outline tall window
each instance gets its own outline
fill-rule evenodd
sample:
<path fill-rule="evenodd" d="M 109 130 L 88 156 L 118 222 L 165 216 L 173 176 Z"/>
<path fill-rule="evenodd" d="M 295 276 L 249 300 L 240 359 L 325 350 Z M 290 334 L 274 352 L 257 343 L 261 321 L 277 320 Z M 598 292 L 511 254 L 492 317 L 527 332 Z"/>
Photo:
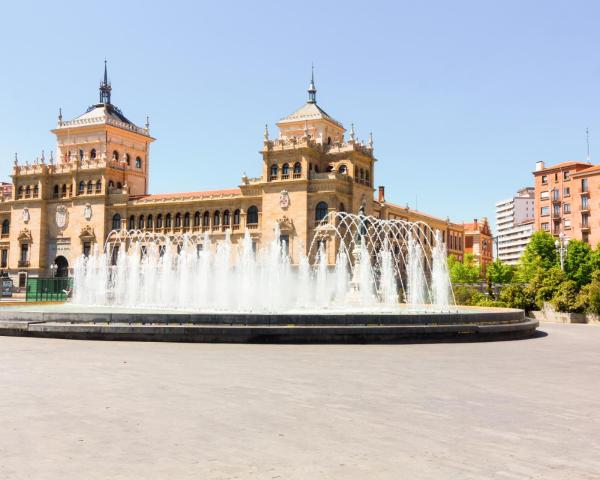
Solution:
<path fill-rule="evenodd" d="M 1 253 L 1 257 L 0 268 L 7 268 L 8 264 L 8 250 L 6 249 L 2 249 Z"/>
<path fill-rule="evenodd" d="M 326 202 L 319 202 L 316 207 L 315 214 L 315 220 L 318 222 L 322 220 L 327 217 L 328 211 L 328 206 Z"/>
<path fill-rule="evenodd" d="M 124 156 L 125 163 L 128 165 L 130 165 L 130 156 L 127 152 Z"/>
<path fill-rule="evenodd" d="M 96 149 L 92 149 L 90 152 L 90 158 L 92 159 L 96 159 L 97 153 L 96 154 Z"/>
<path fill-rule="evenodd" d="M 239 225 L 240 223 L 240 211 L 241 210 L 237 209 L 234 211 L 233 218 L 233 225 Z"/>
<path fill-rule="evenodd" d="M 194 215 L 194 219 L 193 223 L 194 227 L 196 227 L 200 226 L 201 218 L 200 212 L 196 211 Z"/>
<path fill-rule="evenodd" d="M 79 183 L 78 194 L 81 195 L 84 193 L 85 187 L 85 183 L 84 181 L 80 181 Z"/>
<path fill-rule="evenodd" d="M 22 198 L 23 196 L 23 187 L 21 186 L 20 185 L 17 191 L 17 198 Z"/>
<path fill-rule="evenodd" d="M 162 228 L 163 226 L 163 219 L 162 214 L 158 214 L 156 220 L 156 227 L 158 228 Z"/>
<path fill-rule="evenodd" d="M 275 164 L 273 164 L 270 168 L 270 178 L 272 179 L 276 179 L 278 174 L 278 166 Z"/>
<path fill-rule="evenodd" d="M 136 216 L 132 215 L 129 217 L 129 221 L 128 228 L 130 230 L 134 230 L 135 228 L 135 217 Z"/>
<path fill-rule="evenodd" d="M 167 213 L 165 217 L 165 227 L 167 228 L 171 228 L 172 221 L 171 218 L 172 218 L 170 213 Z"/>
<path fill-rule="evenodd" d="M 181 214 L 179 213 L 178 212 L 175 216 L 175 227 L 177 228 L 181 227 Z"/>
<path fill-rule="evenodd" d="M 59 186 L 57 185 L 55 185 L 53 189 L 53 196 L 54 198 L 58 198 L 59 194 Z"/>
<path fill-rule="evenodd" d="M 62 186 L 62 190 L 61 195 L 63 198 L 67 196 L 67 188 L 66 184 L 63 184 Z"/>
<path fill-rule="evenodd" d="M 7 219 L 5 219 L 2 223 L 2 231 L 1 229 L 2 235 L 8 235 L 10 232 L 10 221 Z"/>
<path fill-rule="evenodd" d="M 214 212 L 213 219 L 213 226 L 219 226 L 220 224 L 220 213 L 218 210 Z"/>
<path fill-rule="evenodd" d="M 225 226 L 229 226 L 230 222 L 230 214 L 229 210 L 225 210 L 223 214 L 223 225 Z"/>
<path fill-rule="evenodd" d="M 120 230 L 121 226 L 121 218 L 120 214 L 117 213 L 113 215 L 112 222 L 112 229 L 115 230 Z"/>
<path fill-rule="evenodd" d="M 151 214 L 149 214 L 147 218 L 147 227 L 148 229 L 152 229 L 153 227 L 153 215 Z"/>
<path fill-rule="evenodd" d="M 186 212 L 184 216 L 184 221 L 183 223 L 186 228 L 190 227 L 190 213 L 188 212 Z"/>
<path fill-rule="evenodd" d="M 112 156 L 113 160 L 118 161 L 119 159 L 119 155 L 118 151 L 114 150 L 112 154 Z"/>
<path fill-rule="evenodd" d="M 89 256 L 91 249 L 91 242 L 85 241 L 87 242 L 83 242 L 83 253 L 84 257 L 89 257 Z"/>
<path fill-rule="evenodd" d="M 210 215 L 208 211 L 205 211 L 203 215 L 203 227 L 208 227 L 210 224 Z"/>
<path fill-rule="evenodd" d="M 300 175 L 302 171 L 302 167 L 300 162 L 296 162 L 294 165 L 293 170 L 294 175 Z"/>
<path fill-rule="evenodd" d="M 289 176 L 289 165 L 288 163 L 284 163 L 282 167 L 282 177 L 283 175 L 285 179 L 286 178 Z"/>
<path fill-rule="evenodd" d="M 21 243 L 20 258 L 21 263 L 25 263 L 29 261 L 29 244 L 27 243 L 23 243 L 22 245 Z"/>
<path fill-rule="evenodd" d="M 40 185 L 36 184 L 33 189 L 33 197 L 36 198 L 39 196 L 39 186 Z"/>
<path fill-rule="evenodd" d="M 141 169 L 142 167 L 142 160 L 140 156 L 136 157 L 135 164 L 136 168 Z"/>
<path fill-rule="evenodd" d="M 140 215 L 139 219 L 138 220 L 138 228 L 140 229 L 144 229 L 145 224 L 145 220 L 144 215 Z"/>
<path fill-rule="evenodd" d="M 258 209 L 256 206 L 252 206 L 248 208 L 247 215 L 247 224 L 258 224 Z"/>
<path fill-rule="evenodd" d="M 587 178 L 583 178 L 582 180 L 581 178 L 581 191 L 584 192 L 588 192 L 588 180 Z"/>

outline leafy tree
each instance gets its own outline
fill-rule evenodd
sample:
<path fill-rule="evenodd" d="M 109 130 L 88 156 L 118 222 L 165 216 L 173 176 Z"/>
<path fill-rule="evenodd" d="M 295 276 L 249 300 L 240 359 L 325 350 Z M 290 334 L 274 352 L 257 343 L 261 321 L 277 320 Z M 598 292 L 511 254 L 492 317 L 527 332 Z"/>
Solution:
<path fill-rule="evenodd" d="M 578 240 L 572 240 L 569 242 L 564 262 L 565 271 L 568 278 L 575 281 L 579 287 L 583 286 L 591 281 L 591 275 L 593 267 L 591 262 L 592 258 L 592 250 L 588 244 Z"/>
<path fill-rule="evenodd" d="M 480 279 L 480 268 L 472 254 L 465 254 L 462 262 L 452 255 L 448 259 L 448 266 L 451 282 L 457 284 L 466 284 L 477 283 Z"/>
<path fill-rule="evenodd" d="M 558 267 L 553 267 L 548 270 L 538 270 L 535 276 L 528 287 L 529 292 L 535 294 L 535 300 L 536 306 L 540 309 L 542 309 L 545 303 L 550 301 L 558 291 L 562 283 L 567 280 L 566 274 Z"/>
<path fill-rule="evenodd" d="M 521 284 L 512 283 L 501 290 L 499 300 L 512 308 L 517 308 L 525 310 L 532 310 L 535 305 L 535 296 L 526 288 Z"/>
<path fill-rule="evenodd" d="M 513 266 L 504 263 L 497 258 L 495 261 L 487 266 L 487 271 L 486 273 L 488 280 L 495 284 L 507 284 L 511 282 L 514 276 L 515 270 Z"/>
<path fill-rule="evenodd" d="M 485 297 L 477 288 L 461 285 L 453 288 L 456 304 L 461 305 L 476 305 Z"/>
<path fill-rule="evenodd" d="M 537 231 L 532 236 L 521 258 L 518 270 L 518 277 L 523 282 L 529 282 L 536 274 L 539 269 L 547 270 L 559 264 L 555 244 L 555 239 L 548 232 L 542 231 Z"/>
<path fill-rule="evenodd" d="M 578 294 L 579 289 L 577 283 L 573 280 L 568 280 L 561 283 L 555 293 L 550 302 L 554 309 L 561 312 L 577 312 L 582 310 L 582 307 L 579 301 Z"/>
<path fill-rule="evenodd" d="M 597 314 L 595 315 L 600 315 L 600 270 L 596 270 L 592 275 L 592 280 L 590 284 L 584 286 L 581 290 L 578 297 L 578 302 L 581 309 L 587 312 Z"/>

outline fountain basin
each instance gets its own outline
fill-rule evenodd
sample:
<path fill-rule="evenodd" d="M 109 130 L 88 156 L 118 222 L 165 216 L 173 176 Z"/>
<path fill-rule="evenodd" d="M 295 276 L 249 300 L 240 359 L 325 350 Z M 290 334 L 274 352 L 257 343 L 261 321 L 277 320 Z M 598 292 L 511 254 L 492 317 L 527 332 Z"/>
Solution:
<path fill-rule="evenodd" d="M 539 322 L 527 318 L 522 310 L 503 308 L 465 307 L 452 307 L 448 312 L 436 312 L 425 309 L 403 308 L 362 310 L 339 309 L 311 311 L 291 311 L 283 313 L 194 312 L 182 310 L 163 310 L 115 307 L 83 307 L 67 304 L 63 305 L 36 305 L 5 307 L 0 310 L 0 335 L 9 335 L 97 340 L 154 341 L 224 343 L 400 343 L 450 341 L 482 341 L 526 338 L 535 334 Z"/>

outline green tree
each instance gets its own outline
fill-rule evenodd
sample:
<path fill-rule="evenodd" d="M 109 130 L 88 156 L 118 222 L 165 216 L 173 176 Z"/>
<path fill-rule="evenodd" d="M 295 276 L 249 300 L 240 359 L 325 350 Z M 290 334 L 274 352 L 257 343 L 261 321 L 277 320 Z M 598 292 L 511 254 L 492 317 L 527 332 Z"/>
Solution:
<path fill-rule="evenodd" d="M 554 309 L 561 312 L 578 312 L 582 310 L 582 307 L 579 301 L 578 295 L 579 289 L 577 282 L 573 280 L 567 280 L 560 284 L 550 302 Z"/>
<path fill-rule="evenodd" d="M 579 287 L 580 287 L 591 282 L 591 275 L 593 267 L 591 262 L 592 258 L 592 250 L 588 244 L 578 240 L 571 240 L 568 244 L 566 255 L 564 261 L 565 272 L 568 278 L 576 282 Z"/>
<path fill-rule="evenodd" d="M 475 260 L 473 254 L 465 254 L 462 262 L 452 255 L 448 259 L 448 266 L 451 282 L 455 284 L 466 284 L 477 283 L 480 279 L 480 267 Z"/>
<path fill-rule="evenodd" d="M 578 302 L 581 309 L 587 312 L 600 315 L 600 270 L 596 270 L 592 275 L 592 279 L 590 284 L 584 286 L 581 290 L 578 297 Z"/>
<path fill-rule="evenodd" d="M 501 290 L 499 300 L 512 308 L 517 308 L 525 310 L 532 310 L 535 306 L 535 296 L 526 288 L 521 284 L 512 283 Z"/>
<path fill-rule="evenodd" d="M 535 296 L 535 302 L 538 309 L 542 309 L 545 302 L 550 302 L 558 291 L 563 282 L 567 281 L 566 274 L 558 267 L 553 267 L 547 270 L 539 269 L 530 283 L 528 287 L 528 291 Z"/>
<path fill-rule="evenodd" d="M 518 270 L 518 276 L 520 281 L 525 282 L 529 282 L 537 273 L 539 269 L 547 270 L 559 264 L 555 244 L 555 239 L 548 232 L 542 231 L 537 231 L 532 236 L 521 258 Z"/>
<path fill-rule="evenodd" d="M 489 281 L 495 284 L 507 284 L 511 282 L 514 276 L 515 268 L 512 266 L 504 263 L 497 258 L 494 262 L 488 265 L 486 274 Z"/>

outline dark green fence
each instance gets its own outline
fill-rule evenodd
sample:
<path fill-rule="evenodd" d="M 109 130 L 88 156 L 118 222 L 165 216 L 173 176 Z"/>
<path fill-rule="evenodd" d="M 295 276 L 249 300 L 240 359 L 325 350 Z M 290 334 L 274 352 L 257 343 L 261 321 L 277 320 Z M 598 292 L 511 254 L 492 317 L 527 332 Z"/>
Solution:
<path fill-rule="evenodd" d="M 28 278 L 26 290 L 26 301 L 31 302 L 58 301 L 63 301 L 67 300 L 67 294 L 72 288 L 72 278 L 64 277 L 54 277 L 50 278 Z"/>

